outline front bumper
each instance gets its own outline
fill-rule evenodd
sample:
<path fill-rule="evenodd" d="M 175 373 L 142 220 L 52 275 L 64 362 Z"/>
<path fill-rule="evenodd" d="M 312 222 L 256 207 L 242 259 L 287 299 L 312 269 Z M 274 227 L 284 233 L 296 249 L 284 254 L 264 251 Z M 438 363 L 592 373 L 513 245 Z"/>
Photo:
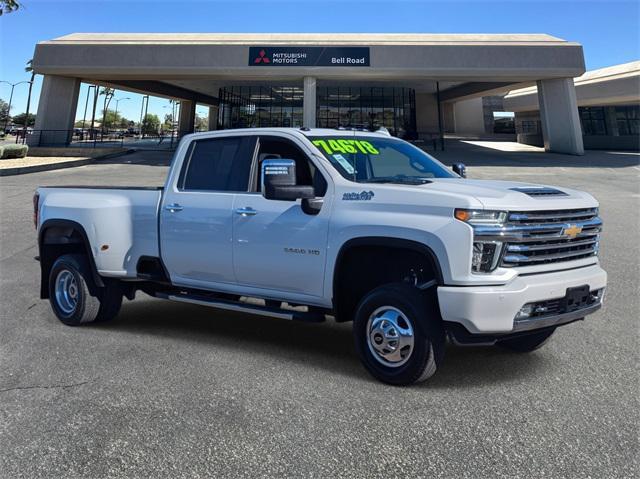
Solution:
<path fill-rule="evenodd" d="M 583 317 L 596 311 L 601 305 L 600 301 L 577 311 L 532 319 L 515 323 L 515 317 L 524 305 L 564 297 L 568 288 L 588 285 L 591 292 L 606 288 L 607 274 L 597 263 L 586 267 L 551 273 L 519 276 L 506 285 L 471 287 L 445 286 L 438 288 L 438 299 L 443 320 L 463 325 L 472 334 L 503 334 L 525 330 L 531 330 L 563 324 Z"/>

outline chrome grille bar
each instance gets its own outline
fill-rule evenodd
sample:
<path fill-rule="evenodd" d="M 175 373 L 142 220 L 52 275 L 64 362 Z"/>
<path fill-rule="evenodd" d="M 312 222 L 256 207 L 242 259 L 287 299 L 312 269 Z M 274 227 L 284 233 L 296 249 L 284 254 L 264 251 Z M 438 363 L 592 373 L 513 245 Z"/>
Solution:
<path fill-rule="evenodd" d="M 598 215 L 597 208 L 581 208 L 583 209 L 516 212 L 509 212 L 506 223 L 499 226 L 478 226 L 474 227 L 475 241 L 488 242 L 500 242 L 504 244 L 500 266 L 507 267 L 529 266 L 569 261 L 597 255 L 599 248 L 599 234 L 602 229 L 602 222 Z M 569 234 L 572 230 L 576 234 Z"/>

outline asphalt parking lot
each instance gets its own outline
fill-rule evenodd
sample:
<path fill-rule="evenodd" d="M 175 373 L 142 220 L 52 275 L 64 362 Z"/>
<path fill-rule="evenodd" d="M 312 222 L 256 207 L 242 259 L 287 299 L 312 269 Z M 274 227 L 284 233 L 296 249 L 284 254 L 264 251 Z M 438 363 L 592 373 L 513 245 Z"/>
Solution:
<path fill-rule="evenodd" d="M 31 200 L 35 185 L 76 184 L 161 185 L 167 165 L 166 153 L 147 153 L 77 168 L 0 178 L 0 306 L 0 476 L 9 478 L 64 477 L 458 477 L 638 477 L 639 345 L 640 170 L 637 155 L 590 152 L 584 157 L 502 152 L 458 143 L 439 156 L 448 162 L 460 159 L 469 164 L 469 177 L 514 179 L 586 189 L 600 200 L 605 227 L 600 258 L 610 277 L 604 309 L 586 320 L 558 330 L 550 343 L 535 353 L 520 356 L 493 348 L 447 348 L 446 363 L 428 383 L 410 388 L 389 387 L 372 380 L 360 365 L 352 344 L 350 324 L 309 324 L 242 315 L 153 299 L 140 293 L 135 302 L 126 301 L 119 317 L 109 324 L 72 328 L 62 325 L 38 296 L 39 268 L 33 257 L 37 254 Z"/>

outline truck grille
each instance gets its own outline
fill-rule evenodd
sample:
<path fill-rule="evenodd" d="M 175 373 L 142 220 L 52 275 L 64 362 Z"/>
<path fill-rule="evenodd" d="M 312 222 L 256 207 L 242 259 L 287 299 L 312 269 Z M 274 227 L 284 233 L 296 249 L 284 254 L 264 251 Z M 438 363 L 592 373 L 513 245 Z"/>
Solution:
<path fill-rule="evenodd" d="M 501 267 L 534 266 L 575 260 L 597 255 L 599 247 L 599 234 L 603 226 L 596 208 L 585 209 L 509 212 L 506 224 L 496 229 L 488 227 L 475 231 L 484 240 L 498 241 L 503 243 L 502 257 L 500 263 Z"/>
<path fill-rule="evenodd" d="M 537 265 L 573 260 L 596 255 L 598 250 L 599 234 L 601 230 L 601 222 L 597 215 L 597 209 L 582 209 L 580 210 L 569 210 L 514 212 L 509 212 L 507 225 L 513 225 L 517 236 L 505 244 L 501 265 L 507 267 Z M 566 234 L 579 229 L 581 231 L 573 236 Z"/>

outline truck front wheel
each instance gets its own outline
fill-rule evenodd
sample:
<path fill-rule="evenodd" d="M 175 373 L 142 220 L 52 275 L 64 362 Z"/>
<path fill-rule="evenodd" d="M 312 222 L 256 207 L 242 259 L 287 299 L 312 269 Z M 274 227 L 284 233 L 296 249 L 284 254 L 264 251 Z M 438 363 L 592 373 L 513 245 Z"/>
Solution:
<path fill-rule="evenodd" d="M 88 262 L 84 256 L 70 254 L 61 256 L 54 262 L 49 275 L 49 297 L 52 308 L 58 319 L 66 325 L 75 326 L 85 323 L 110 320 L 116 316 L 120 309 L 122 301 L 122 293 L 116 281 L 108 281 L 104 287 L 90 287 L 93 283 Z M 95 292 L 97 296 L 91 295 L 91 290 Z"/>
<path fill-rule="evenodd" d="M 407 385 L 426 380 L 434 374 L 442 362 L 444 354 L 445 336 L 438 310 L 436 297 L 433 291 L 422 291 L 406 283 L 394 283 L 376 288 L 362 299 L 357 309 L 353 325 L 355 347 L 364 366 L 374 377 L 383 382 L 395 385 Z"/>

